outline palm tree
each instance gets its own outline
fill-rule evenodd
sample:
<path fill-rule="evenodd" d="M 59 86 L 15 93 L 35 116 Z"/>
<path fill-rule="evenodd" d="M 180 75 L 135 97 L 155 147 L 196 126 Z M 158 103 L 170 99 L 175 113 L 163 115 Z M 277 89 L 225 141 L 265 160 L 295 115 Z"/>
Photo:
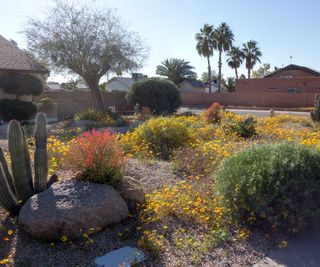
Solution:
<path fill-rule="evenodd" d="M 248 69 L 248 79 L 250 79 L 251 75 L 251 71 L 256 63 L 259 62 L 260 64 L 260 58 L 262 55 L 262 54 L 259 47 L 257 42 L 253 40 L 251 40 L 246 43 L 243 44 L 243 46 L 242 50 L 245 61 L 246 68 Z"/>
<path fill-rule="evenodd" d="M 222 77 L 221 73 L 222 65 L 221 57 L 223 52 L 229 51 L 231 47 L 234 40 L 234 35 L 231 29 L 228 25 L 227 23 L 223 22 L 214 30 L 213 35 L 213 37 L 215 41 L 216 44 L 215 49 L 218 50 L 219 54 L 218 69 L 219 69 L 218 78 L 218 91 L 222 90 L 221 89 L 221 81 Z"/>
<path fill-rule="evenodd" d="M 172 59 L 167 59 L 162 62 L 161 61 L 161 65 L 158 65 L 156 70 L 156 74 L 158 75 L 167 77 L 168 80 L 170 80 L 177 85 L 179 85 L 179 84 L 183 78 L 195 79 L 197 78 L 197 74 L 193 71 L 191 71 L 195 68 L 189 64 L 191 62 L 188 62 L 183 59 L 182 59 L 170 58 Z"/>
<path fill-rule="evenodd" d="M 227 57 L 227 62 L 228 66 L 235 70 L 235 74 L 237 80 L 238 78 L 238 69 L 242 63 L 243 61 L 243 53 L 239 47 L 231 47 L 230 51 L 227 53 L 228 59 Z"/>
<path fill-rule="evenodd" d="M 215 41 L 213 38 L 213 25 L 204 24 L 203 28 L 201 30 L 200 28 L 200 33 L 195 34 L 195 38 L 197 42 L 196 48 L 200 56 L 203 56 L 207 58 L 208 70 L 208 79 L 209 93 L 211 93 L 211 72 L 210 57 L 213 56 L 214 47 L 216 46 Z"/>

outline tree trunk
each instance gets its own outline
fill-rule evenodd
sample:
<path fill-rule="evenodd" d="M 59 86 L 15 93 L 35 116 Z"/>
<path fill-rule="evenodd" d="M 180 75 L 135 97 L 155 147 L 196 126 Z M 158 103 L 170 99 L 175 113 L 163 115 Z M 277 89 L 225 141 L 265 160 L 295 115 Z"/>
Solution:
<path fill-rule="evenodd" d="M 236 67 L 235 69 L 235 74 L 237 80 L 238 78 L 238 72 Z"/>
<path fill-rule="evenodd" d="M 210 59 L 208 55 L 207 57 L 208 67 L 208 83 L 209 93 L 211 93 L 211 75 L 212 77 L 211 70 Z"/>
<path fill-rule="evenodd" d="M 219 50 L 219 58 L 218 67 L 219 71 L 218 76 L 219 81 L 218 82 L 218 92 L 222 91 L 221 90 L 221 79 L 222 81 L 221 72 L 222 65 L 221 58 L 222 52 L 223 51 Z"/>
<path fill-rule="evenodd" d="M 91 93 L 93 97 L 94 103 L 97 109 L 98 110 L 103 112 L 104 111 L 105 111 L 104 105 L 101 94 L 98 82 L 97 80 L 93 81 L 89 81 L 87 82 L 90 89 Z"/>
<path fill-rule="evenodd" d="M 251 77 L 251 70 L 252 69 L 248 68 L 248 79 L 252 78 Z"/>

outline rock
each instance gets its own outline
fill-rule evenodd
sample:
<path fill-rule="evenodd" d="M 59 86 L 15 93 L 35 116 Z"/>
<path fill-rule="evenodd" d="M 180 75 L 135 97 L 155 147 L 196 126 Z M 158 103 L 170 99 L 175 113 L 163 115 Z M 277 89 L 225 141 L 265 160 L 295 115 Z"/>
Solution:
<path fill-rule="evenodd" d="M 96 233 L 109 225 L 120 222 L 128 216 L 128 207 L 118 192 L 110 186 L 93 183 L 78 181 L 66 181 L 55 183 L 46 190 L 30 198 L 21 209 L 19 217 L 19 225 L 32 236 L 36 238 L 50 240 L 60 240 L 62 236 L 66 236 L 68 240 L 77 239 L 81 237 L 83 233 Z"/>
<path fill-rule="evenodd" d="M 121 266 L 125 267 L 129 267 L 144 261 L 146 258 L 145 254 L 140 250 L 136 248 L 128 247 L 123 247 L 119 249 L 117 249 L 108 253 L 101 257 L 96 258 L 95 261 L 95 265 L 98 267 L 117 267 Z"/>
<path fill-rule="evenodd" d="M 136 202 L 141 203 L 145 200 L 145 193 L 143 187 L 139 181 L 130 176 L 124 176 L 120 183 L 115 187 L 115 188 L 126 201 L 132 201 Z"/>

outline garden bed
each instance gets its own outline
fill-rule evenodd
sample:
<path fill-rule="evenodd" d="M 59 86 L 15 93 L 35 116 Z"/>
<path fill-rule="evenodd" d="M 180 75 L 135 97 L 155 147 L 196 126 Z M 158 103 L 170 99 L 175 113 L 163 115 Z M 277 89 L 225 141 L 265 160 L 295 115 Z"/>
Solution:
<path fill-rule="evenodd" d="M 33 239 L 26 233 L 18 229 L 15 217 L 10 217 L 7 212 L 0 210 L 1 239 L 0 252 L 0 257 L 9 259 L 8 266 L 35 266 L 39 267 L 56 266 L 88 266 L 93 263 L 95 258 L 115 249 L 125 246 L 137 246 L 141 233 L 137 228 L 139 223 L 136 217 L 131 217 L 124 222 L 105 229 L 97 235 L 90 238 L 71 242 L 67 240 L 64 242 L 50 243 Z M 271 247 L 272 242 L 259 234 L 254 234 L 250 239 L 246 241 L 227 243 L 213 248 L 201 262 L 202 266 L 247 266 L 252 264 L 258 262 Z M 131 159 L 126 170 L 126 174 L 138 179 L 143 185 L 147 193 L 149 193 L 166 185 L 176 183 L 180 178 L 174 175 L 171 164 L 163 161 L 142 161 Z M 155 258 L 150 258 L 140 266 L 188 266 L 192 259 L 192 252 L 183 254 L 171 244 L 164 248 L 164 253 Z M 59 173 L 60 179 L 69 179 L 74 174 L 71 172 L 63 171 Z M 2 142 L 1 146 L 6 148 L 6 143 Z M 172 221 L 172 227 L 174 228 L 174 221 Z"/>

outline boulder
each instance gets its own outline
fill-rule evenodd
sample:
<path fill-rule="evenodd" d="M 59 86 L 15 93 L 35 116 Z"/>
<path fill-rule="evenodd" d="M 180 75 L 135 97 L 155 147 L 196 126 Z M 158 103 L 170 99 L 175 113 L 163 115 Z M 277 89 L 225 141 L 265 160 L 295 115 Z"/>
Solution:
<path fill-rule="evenodd" d="M 120 194 L 124 200 L 128 201 L 132 201 L 136 202 L 141 203 L 145 200 L 145 193 L 143 187 L 139 181 L 130 176 L 124 176 L 120 183 L 115 187 L 116 189 Z"/>
<path fill-rule="evenodd" d="M 109 225 L 117 223 L 125 219 L 128 215 L 128 209 L 127 205 L 118 192 L 110 186 L 99 184 L 72 180 L 56 183 L 46 190 L 38 194 L 33 196 L 25 203 L 20 212 L 19 219 L 19 225 L 32 236 L 36 238 L 48 240 L 58 240 L 65 236 L 68 240 L 79 239 L 83 233 L 96 233 Z"/>

